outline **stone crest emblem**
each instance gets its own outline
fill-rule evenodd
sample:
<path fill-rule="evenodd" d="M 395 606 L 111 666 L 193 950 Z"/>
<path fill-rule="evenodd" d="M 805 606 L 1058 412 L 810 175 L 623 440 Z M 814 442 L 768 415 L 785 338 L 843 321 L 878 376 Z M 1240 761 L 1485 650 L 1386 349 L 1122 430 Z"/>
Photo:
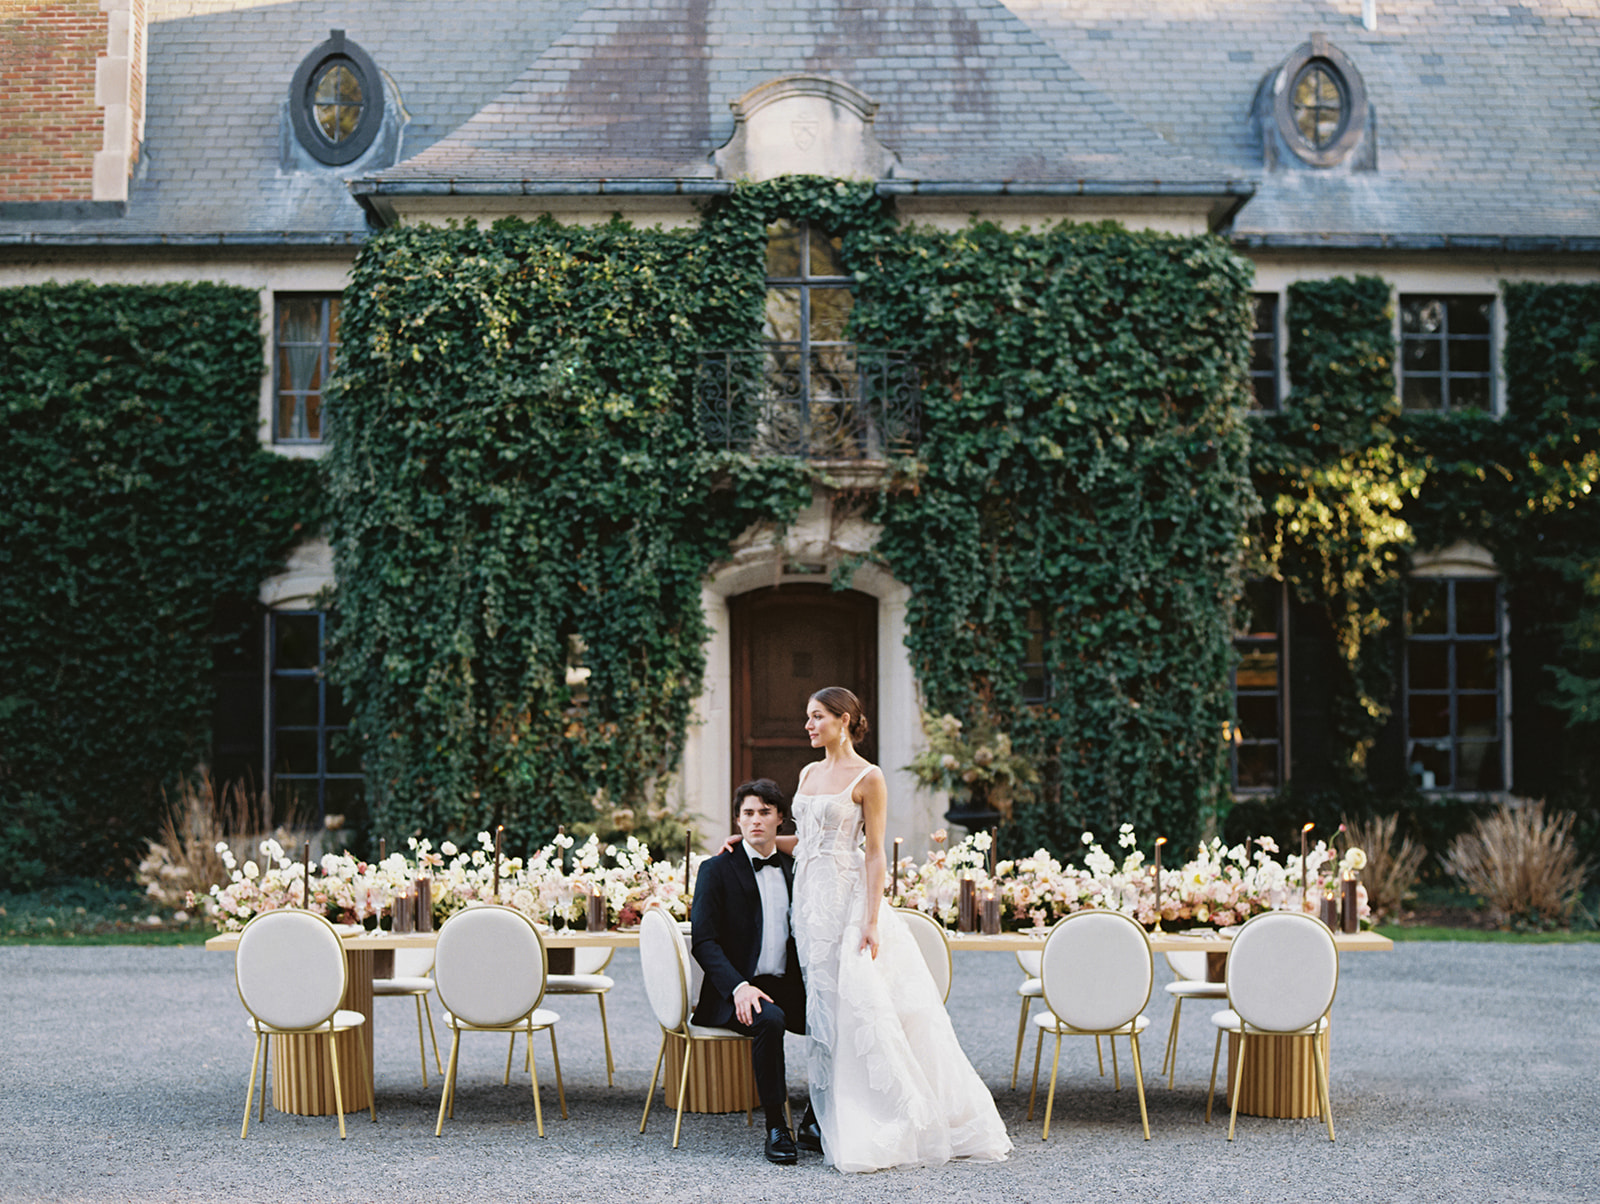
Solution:
<path fill-rule="evenodd" d="M 809 151 L 816 142 L 820 127 L 820 121 L 814 117 L 809 116 L 793 119 L 790 124 L 791 135 L 795 146 L 802 152 Z"/>

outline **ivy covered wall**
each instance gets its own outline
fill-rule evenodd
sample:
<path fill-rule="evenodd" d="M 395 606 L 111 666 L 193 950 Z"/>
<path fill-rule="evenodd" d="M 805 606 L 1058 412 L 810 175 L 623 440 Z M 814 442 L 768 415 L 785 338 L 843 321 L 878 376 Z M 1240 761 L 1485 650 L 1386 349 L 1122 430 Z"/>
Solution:
<path fill-rule="evenodd" d="M 75 283 L 0 290 L 0 663 L 0 885 L 23 887 L 57 875 L 125 874 L 155 830 L 163 793 L 209 753 L 213 643 L 260 638 L 260 633 L 216 621 L 239 598 L 253 598 L 292 544 L 318 526 L 317 485 L 310 467 L 263 451 L 257 429 L 262 356 L 259 294 L 251 290 L 206 285 L 100 287 Z"/>

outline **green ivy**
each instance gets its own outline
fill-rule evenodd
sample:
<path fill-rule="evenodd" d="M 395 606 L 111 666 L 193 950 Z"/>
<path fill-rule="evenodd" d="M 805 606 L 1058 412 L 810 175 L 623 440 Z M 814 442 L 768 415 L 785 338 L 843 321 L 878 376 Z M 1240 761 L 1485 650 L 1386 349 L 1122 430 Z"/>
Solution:
<path fill-rule="evenodd" d="M 562 824 L 593 819 L 596 798 L 639 808 L 657 804 L 678 763 L 704 670 L 703 576 L 742 530 L 757 520 L 786 522 L 811 496 L 804 468 L 708 451 L 699 439 L 692 384 L 702 350 L 751 344 L 759 322 L 765 248 L 758 219 L 722 216 L 693 231 L 637 230 L 619 221 L 595 228 L 504 222 L 491 229 L 396 229 L 374 238 L 359 256 L 347 296 L 332 448 L 325 462 L 338 579 L 332 672 L 352 703 L 378 834 L 462 838 L 503 824 L 513 849 L 539 846 Z M 589 670 L 583 686 L 569 685 L 569 667 Z"/>
<path fill-rule="evenodd" d="M 314 473 L 262 450 L 258 433 L 259 385 L 263 368 L 258 294 L 252 290 L 206 285 L 144 287 L 73 284 L 0 289 L 0 437 L 6 469 L 0 476 L 0 722 L 0 882 L 21 888 L 51 877 L 125 873 L 156 828 L 164 791 L 208 752 L 210 714 L 214 612 L 224 598 L 256 596 L 261 581 L 318 519 Z"/>
<path fill-rule="evenodd" d="M 906 347 L 924 370 L 925 429 L 920 462 L 882 501 L 879 556 L 911 590 L 907 642 L 923 693 L 933 711 L 996 720 L 1043 769 L 1044 790 L 1021 801 L 1005 838 L 1013 848 L 1070 850 L 1085 829 L 1111 832 L 1123 822 L 1187 843 L 1226 805 L 1232 604 L 1239 593 L 1246 524 L 1257 505 L 1249 486 L 1246 422 L 1251 269 L 1217 240 L 1131 233 L 1118 227 L 1060 227 L 1019 234 L 979 223 L 953 233 L 913 228 L 879 233 L 862 268 L 853 334 L 860 343 Z M 1030 609 L 1043 616 L 1051 698 L 1039 707 L 1021 702 Z"/>

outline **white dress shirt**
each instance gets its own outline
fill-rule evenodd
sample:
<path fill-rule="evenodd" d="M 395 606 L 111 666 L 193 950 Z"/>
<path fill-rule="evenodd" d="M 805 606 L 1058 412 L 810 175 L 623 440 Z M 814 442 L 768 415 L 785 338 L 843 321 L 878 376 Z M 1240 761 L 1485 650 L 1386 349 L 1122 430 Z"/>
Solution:
<path fill-rule="evenodd" d="M 755 969 L 755 975 L 784 976 L 787 966 L 786 949 L 789 936 L 789 893 L 781 866 L 772 865 L 755 872 L 756 883 L 760 894 L 763 914 L 761 946 Z M 744 848 L 752 863 L 752 869 L 758 854 L 746 843 Z"/>

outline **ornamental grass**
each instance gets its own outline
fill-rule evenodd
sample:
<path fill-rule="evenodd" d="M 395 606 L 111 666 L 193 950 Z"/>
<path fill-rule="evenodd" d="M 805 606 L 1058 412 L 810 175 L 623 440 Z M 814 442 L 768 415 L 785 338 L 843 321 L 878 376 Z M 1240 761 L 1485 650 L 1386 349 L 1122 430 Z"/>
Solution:
<path fill-rule="evenodd" d="M 1427 849 L 1407 835 L 1396 840 L 1399 817 L 1397 813 L 1384 816 L 1376 816 L 1364 823 L 1347 819 L 1343 821 L 1351 844 L 1366 851 L 1367 861 L 1362 875 L 1375 923 L 1399 915 L 1408 899 L 1412 897 L 1421 866 L 1427 855 Z"/>
<path fill-rule="evenodd" d="M 1546 815 L 1543 803 L 1518 801 L 1502 804 L 1499 809 L 1476 820 L 1471 831 L 1455 838 L 1443 859 L 1445 868 L 1485 901 L 1492 923 L 1525 931 L 1568 926 L 1581 894 L 1586 869 L 1571 838 L 1575 818 L 1569 814 Z"/>

